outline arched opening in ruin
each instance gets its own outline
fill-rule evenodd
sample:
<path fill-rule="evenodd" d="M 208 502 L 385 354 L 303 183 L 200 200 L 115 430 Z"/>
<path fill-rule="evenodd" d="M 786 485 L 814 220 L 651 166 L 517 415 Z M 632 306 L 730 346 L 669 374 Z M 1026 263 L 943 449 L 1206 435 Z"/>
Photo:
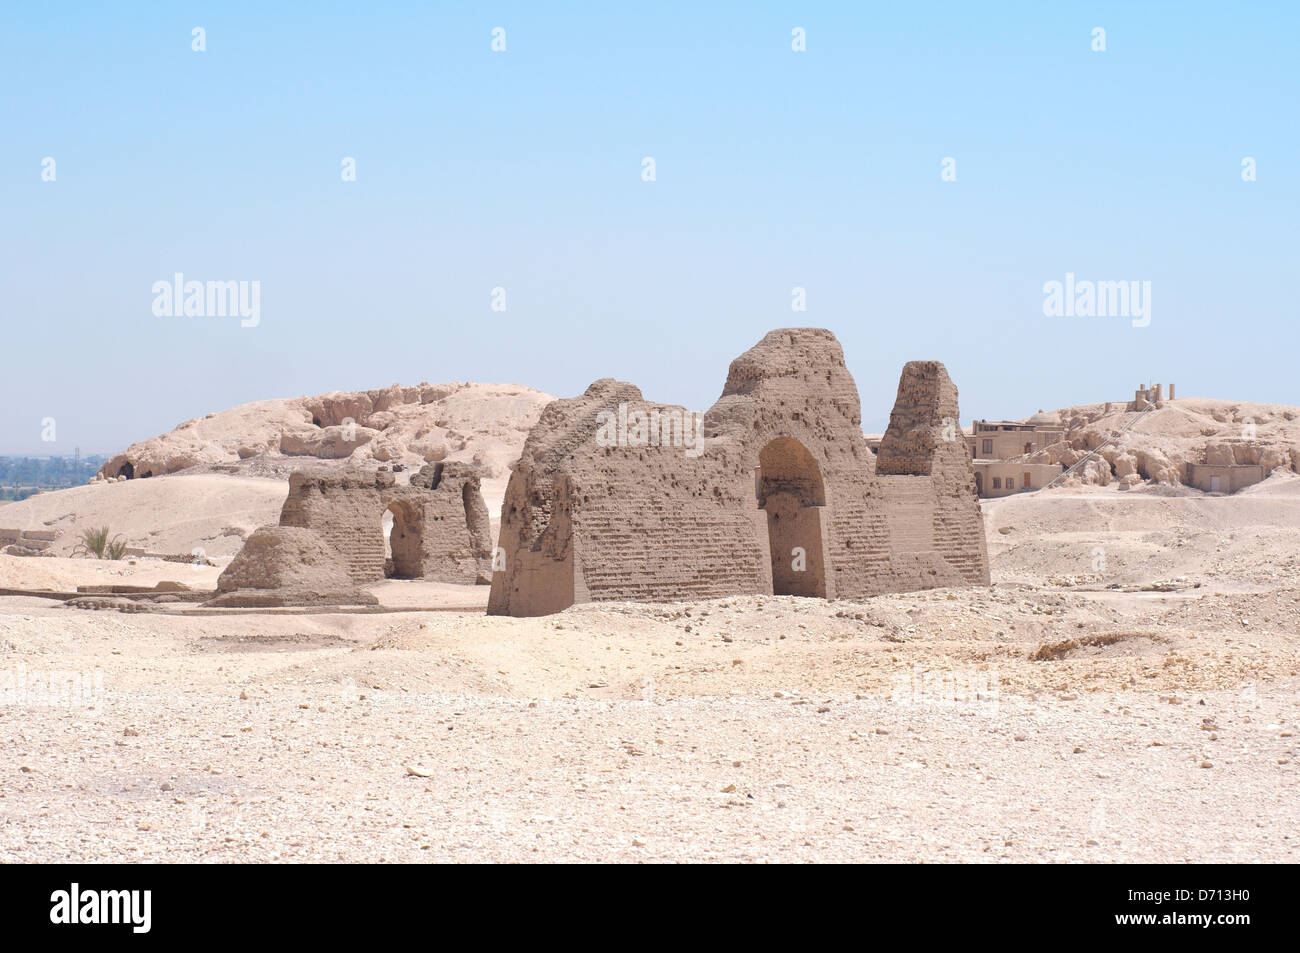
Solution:
<path fill-rule="evenodd" d="M 760 509 L 766 510 L 774 595 L 826 597 L 825 565 L 823 556 L 821 517 L 825 503 L 824 485 L 818 464 L 806 447 L 792 438 L 782 437 L 771 441 L 760 451 L 756 485 Z"/>
<path fill-rule="evenodd" d="M 381 519 L 385 548 L 385 577 L 399 579 L 413 579 L 422 576 L 422 541 L 423 531 L 421 514 L 418 508 L 408 503 L 397 501 L 388 506 Z"/>
<path fill-rule="evenodd" d="M 118 476 L 129 480 L 134 478 L 134 467 L 132 463 L 127 460 L 119 469 L 117 475 Z"/>

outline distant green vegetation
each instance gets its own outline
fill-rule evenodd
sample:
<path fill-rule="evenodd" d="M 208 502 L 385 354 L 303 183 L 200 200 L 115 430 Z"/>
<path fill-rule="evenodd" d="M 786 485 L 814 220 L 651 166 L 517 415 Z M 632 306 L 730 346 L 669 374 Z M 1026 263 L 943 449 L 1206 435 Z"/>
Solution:
<path fill-rule="evenodd" d="M 12 457 L 0 456 L 0 501 L 12 501 L 21 500 L 43 491 L 83 485 L 92 477 L 107 457 L 100 455 L 87 457 Z"/>

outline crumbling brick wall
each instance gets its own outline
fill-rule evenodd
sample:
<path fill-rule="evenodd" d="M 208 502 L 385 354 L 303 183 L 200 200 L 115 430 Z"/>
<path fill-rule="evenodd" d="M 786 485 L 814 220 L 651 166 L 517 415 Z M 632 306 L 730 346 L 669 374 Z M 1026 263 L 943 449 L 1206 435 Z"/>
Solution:
<path fill-rule="evenodd" d="M 494 573 L 489 613 L 519 615 L 543 614 L 591 600 L 672 600 L 767 592 L 846 598 L 946 585 L 988 584 L 987 554 L 971 465 L 962 439 L 944 440 L 946 416 L 957 419 L 957 391 L 938 362 L 915 362 L 905 367 L 893 416 L 897 431 L 888 454 L 891 473 L 881 474 L 862 434 L 858 393 L 833 334 L 820 328 L 775 330 L 732 363 L 721 399 L 704 415 L 704 447 L 696 456 L 679 446 L 603 445 L 597 440 L 599 414 L 669 414 L 678 409 L 645 401 L 635 386 L 606 379 L 595 383 L 580 397 L 548 404 L 514 468 L 503 506 L 500 542 L 506 565 Z"/>
<path fill-rule="evenodd" d="M 942 364 L 935 361 L 911 361 L 904 366 L 888 428 L 881 440 L 876 465 L 876 472 L 881 475 L 931 475 L 936 453 L 945 443 L 954 443 L 965 454 L 966 446 L 964 434 L 957 434 L 957 392 Z M 954 441 L 957 435 L 963 439 L 958 443 Z M 951 433 L 944 434 L 945 426 Z"/>
<path fill-rule="evenodd" d="M 386 576 L 383 518 L 387 510 L 395 511 L 391 542 L 396 575 L 444 582 L 472 584 L 486 578 L 490 565 L 491 544 L 487 509 L 482 499 L 478 471 L 471 465 L 458 463 L 434 463 L 413 474 L 409 485 L 398 484 L 390 471 L 297 471 L 291 476 L 289 493 L 281 512 L 280 525 L 312 529 L 340 553 L 349 576 L 358 583 L 373 582 Z"/>

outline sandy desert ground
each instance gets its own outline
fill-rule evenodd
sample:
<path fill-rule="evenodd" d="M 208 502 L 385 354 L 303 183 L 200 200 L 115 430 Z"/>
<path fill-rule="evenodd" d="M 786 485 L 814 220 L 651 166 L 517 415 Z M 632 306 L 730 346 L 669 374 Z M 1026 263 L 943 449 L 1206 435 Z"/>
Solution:
<path fill-rule="evenodd" d="M 995 585 L 834 602 L 786 597 L 729 598 L 700 603 L 586 605 L 537 620 L 485 617 L 486 588 L 391 581 L 377 585 L 378 610 L 204 610 L 182 601 L 144 612 L 90 611 L 31 596 L 0 596 L 0 773 L 0 856 L 12 861 L 556 861 L 1300 861 L 1300 545 L 1300 477 L 1283 472 L 1231 498 L 1166 487 L 1079 487 L 983 502 Z M 77 585 L 214 586 L 218 569 L 164 563 L 0 556 L 0 587 L 68 589 Z M 70 493 L 137 492 L 138 481 Z"/>

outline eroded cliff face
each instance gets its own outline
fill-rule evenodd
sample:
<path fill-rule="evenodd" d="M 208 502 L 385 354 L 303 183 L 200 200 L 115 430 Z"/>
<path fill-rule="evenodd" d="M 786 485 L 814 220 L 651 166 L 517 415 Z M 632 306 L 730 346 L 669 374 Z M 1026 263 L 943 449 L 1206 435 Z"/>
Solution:
<path fill-rule="evenodd" d="M 915 362 L 905 367 L 894 415 L 899 425 L 889 455 L 894 472 L 877 476 L 875 459 L 861 434 L 858 392 L 835 336 L 822 328 L 774 330 L 732 363 L 720 400 L 703 417 L 703 446 L 692 446 L 689 410 L 646 401 L 634 386 L 607 379 L 595 382 L 582 396 L 549 404 L 529 436 L 505 494 L 499 546 L 506 565 L 495 567 L 490 613 L 536 616 L 591 600 L 670 600 L 765 592 L 845 598 L 942 585 L 988 584 L 988 563 L 970 460 L 959 432 L 947 424 L 957 418 L 957 391 L 938 362 Z"/>

